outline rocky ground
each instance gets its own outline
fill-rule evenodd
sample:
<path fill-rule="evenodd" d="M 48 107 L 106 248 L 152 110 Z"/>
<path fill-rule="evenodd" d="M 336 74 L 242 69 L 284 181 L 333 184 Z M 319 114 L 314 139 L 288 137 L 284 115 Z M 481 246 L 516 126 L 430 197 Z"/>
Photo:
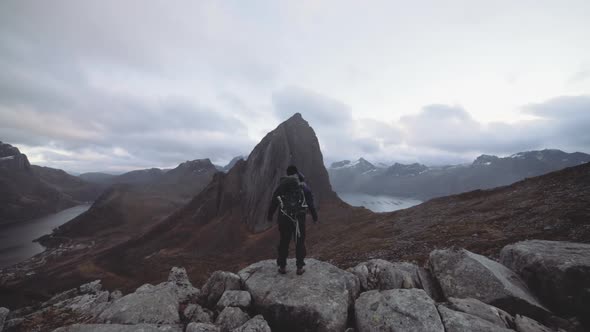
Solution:
<path fill-rule="evenodd" d="M 236 332 L 297 331 L 434 331 L 448 332 L 476 331 L 583 331 L 589 329 L 590 305 L 590 245 L 581 243 L 533 240 L 511 244 L 502 249 L 499 262 L 458 247 L 431 251 L 426 265 L 372 259 L 345 270 L 326 262 L 308 258 L 305 272 L 301 277 L 295 274 L 294 261 L 290 261 L 287 275 L 278 274 L 275 262 L 271 260 L 257 262 L 235 273 L 216 270 L 199 290 L 193 286 L 184 268 L 172 268 L 166 281 L 156 285 L 146 284 L 125 295 L 117 290 L 105 291 L 99 279 L 56 295 L 39 305 L 12 310 L 0 307 L 0 331 L 56 331 L 63 332 L 86 331 L 102 332 L 153 331 L 232 331 Z"/>

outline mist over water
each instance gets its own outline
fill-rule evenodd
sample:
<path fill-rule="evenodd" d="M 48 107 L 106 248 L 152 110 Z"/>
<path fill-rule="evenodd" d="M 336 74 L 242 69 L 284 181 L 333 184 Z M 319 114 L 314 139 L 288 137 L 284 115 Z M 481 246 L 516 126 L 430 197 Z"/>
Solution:
<path fill-rule="evenodd" d="M 423 203 L 419 200 L 385 195 L 371 195 L 363 193 L 338 193 L 338 196 L 347 203 L 353 206 L 362 206 L 374 212 L 389 212 L 407 208 Z"/>
<path fill-rule="evenodd" d="M 37 219 L 31 221 L 4 226 L 0 230 L 0 268 L 2 268 L 16 264 L 44 251 L 44 247 L 33 240 L 47 234 L 51 233 L 53 229 L 76 217 L 90 208 L 91 204 L 83 204 Z"/>

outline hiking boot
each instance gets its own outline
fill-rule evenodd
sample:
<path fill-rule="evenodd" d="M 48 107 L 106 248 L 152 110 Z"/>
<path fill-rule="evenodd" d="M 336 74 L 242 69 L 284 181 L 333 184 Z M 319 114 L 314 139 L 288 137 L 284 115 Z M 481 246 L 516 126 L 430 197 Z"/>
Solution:
<path fill-rule="evenodd" d="M 279 267 L 278 273 L 279 272 L 281 274 L 286 274 L 287 272 L 286 268 L 284 267 Z"/>
<path fill-rule="evenodd" d="M 305 271 L 303 267 L 298 267 L 297 270 L 297 275 L 302 275 Z"/>

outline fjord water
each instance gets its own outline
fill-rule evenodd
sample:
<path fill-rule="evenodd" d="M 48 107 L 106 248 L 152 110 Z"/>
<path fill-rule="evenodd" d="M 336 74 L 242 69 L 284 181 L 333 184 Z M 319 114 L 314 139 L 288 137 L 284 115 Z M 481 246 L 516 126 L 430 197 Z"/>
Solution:
<path fill-rule="evenodd" d="M 338 196 L 347 203 L 353 206 L 362 206 L 374 212 L 389 212 L 408 208 L 422 203 L 422 201 L 410 198 L 406 198 L 384 195 L 371 195 L 363 193 L 338 193 Z"/>
<path fill-rule="evenodd" d="M 45 248 L 33 240 L 47 234 L 51 233 L 53 229 L 76 217 L 90 208 L 91 204 L 83 204 L 40 218 L 30 221 L 3 226 L 0 230 L 0 268 L 10 266 L 25 260 L 43 251 Z"/>

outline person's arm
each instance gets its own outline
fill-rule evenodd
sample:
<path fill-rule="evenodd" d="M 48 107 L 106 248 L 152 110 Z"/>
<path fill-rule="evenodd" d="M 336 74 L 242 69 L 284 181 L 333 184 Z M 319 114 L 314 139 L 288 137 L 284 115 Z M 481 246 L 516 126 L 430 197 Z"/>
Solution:
<path fill-rule="evenodd" d="M 279 196 L 281 187 L 280 184 L 274 191 L 272 196 L 271 201 L 267 215 L 267 219 L 268 221 L 272 221 L 273 216 L 275 212 L 278 207 L 279 203 L 277 196 Z"/>
<path fill-rule="evenodd" d="M 317 224 L 318 218 L 317 212 L 315 208 L 313 193 L 309 188 L 310 187 L 304 186 L 303 190 L 304 190 L 305 197 L 308 208 L 312 216 L 312 220 Z"/>

